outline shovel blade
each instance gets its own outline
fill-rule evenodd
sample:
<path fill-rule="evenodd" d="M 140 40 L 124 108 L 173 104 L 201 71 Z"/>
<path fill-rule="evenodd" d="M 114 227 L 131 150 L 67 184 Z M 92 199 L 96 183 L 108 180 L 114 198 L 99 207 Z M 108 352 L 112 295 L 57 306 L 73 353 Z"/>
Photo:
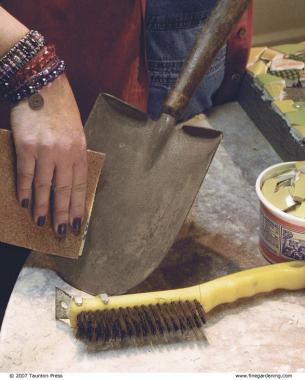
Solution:
<path fill-rule="evenodd" d="M 122 294 L 143 281 L 160 263 L 172 245 L 191 207 L 222 137 L 219 131 L 189 126 L 176 126 L 162 152 L 152 167 L 147 164 L 149 146 L 155 123 L 144 113 L 110 95 L 102 94 L 97 100 L 86 126 L 88 148 L 106 153 L 106 161 L 97 191 L 88 232 L 82 256 L 77 260 L 55 258 L 58 272 L 68 283 L 81 290 L 91 294 L 107 293 L 112 294 Z"/>

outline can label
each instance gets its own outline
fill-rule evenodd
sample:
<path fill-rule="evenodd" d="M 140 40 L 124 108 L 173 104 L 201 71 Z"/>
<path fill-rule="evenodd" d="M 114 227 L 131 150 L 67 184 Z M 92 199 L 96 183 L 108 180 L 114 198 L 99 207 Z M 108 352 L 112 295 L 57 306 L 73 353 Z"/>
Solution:
<path fill-rule="evenodd" d="M 297 260 L 305 260 L 305 229 L 283 221 L 269 213 L 266 209 L 262 207 L 260 215 L 260 243 L 264 253 L 266 255 L 273 261 L 278 261 L 277 258 Z M 281 224 L 278 223 L 279 220 Z"/>
<path fill-rule="evenodd" d="M 260 218 L 260 230 L 261 240 L 272 253 L 273 254 L 279 256 L 281 251 L 280 246 L 281 239 L 280 236 L 281 236 L 280 225 L 274 222 L 269 218 L 262 212 L 261 211 Z"/>
<path fill-rule="evenodd" d="M 305 260 L 305 235 L 304 233 L 300 233 L 289 229 L 281 228 L 282 231 L 281 236 L 281 242 L 282 248 L 281 252 L 282 256 L 296 260 Z"/>

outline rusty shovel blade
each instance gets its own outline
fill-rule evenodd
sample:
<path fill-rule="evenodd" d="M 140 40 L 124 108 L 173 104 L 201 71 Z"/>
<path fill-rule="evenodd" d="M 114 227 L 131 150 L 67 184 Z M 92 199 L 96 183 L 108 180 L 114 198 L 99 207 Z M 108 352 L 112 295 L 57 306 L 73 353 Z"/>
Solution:
<path fill-rule="evenodd" d="M 191 207 L 221 139 L 221 133 L 214 130 L 185 125 L 176 125 L 175 121 L 182 113 L 200 82 L 246 8 L 250 0 L 221 0 L 217 5 L 198 35 L 178 77 L 163 106 L 163 114 L 157 122 L 153 122 L 146 114 L 111 96 L 104 94 L 99 97 L 87 123 L 87 138 L 89 148 L 106 153 L 106 162 L 98 188 L 88 234 L 82 256 L 76 262 L 68 259 L 57 259 L 59 274 L 72 285 L 91 294 L 105 293 L 114 294 L 124 293 L 144 280 L 160 263 L 173 243 Z"/>
<path fill-rule="evenodd" d="M 86 126 L 88 148 L 106 153 L 106 161 L 97 191 L 88 232 L 82 256 L 77 260 L 55 258 L 58 272 L 68 283 L 81 290 L 91 294 L 107 293 L 112 294 L 122 294 L 143 281 L 160 263 L 172 245 L 191 207 L 222 137 L 221 132 L 187 125 L 175 126 L 166 144 L 152 166 L 147 164 L 150 139 L 156 124 L 145 113 L 110 95 L 102 94 L 97 100 Z"/>

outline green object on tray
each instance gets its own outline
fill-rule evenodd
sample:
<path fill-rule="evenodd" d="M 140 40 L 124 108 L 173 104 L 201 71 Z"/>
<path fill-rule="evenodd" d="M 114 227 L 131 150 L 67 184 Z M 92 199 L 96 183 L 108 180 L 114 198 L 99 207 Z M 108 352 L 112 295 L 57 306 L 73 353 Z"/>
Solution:
<path fill-rule="evenodd" d="M 285 85 L 282 83 L 269 83 L 264 86 L 264 88 L 266 92 L 271 98 L 271 99 L 278 100 L 282 100 L 283 97 L 284 99 L 284 93 Z"/>
<path fill-rule="evenodd" d="M 286 116 L 291 125 L 305 126 L 305 109 L 301 109 L 296 111 L 287 113 Z"/>
<path fill-rule="evenodd" d="M 273 104 L 280 112 L 284 114 L 292 112 L 296 112 L 298 110 L 295 106 L 295 103 L 290 99 L 286 99 L 288 100 L 274 101 Z"/>
<path fill-rule="evenodd" d="M 249 67 L 248 68 L 248 72 L 249 72 L 254 76 L 256 76 L 262 74 L 266 74 L 268 70 L 267 64 L 260 60 L 258 61 Z"/>
<path fill-rule="evenodd" d="M 305 52 L 305 44 L 301 43 L 297 43 L 299 44 L 288 44 L 278 45 L 270 48 L 290 56 L 291 55 L 299 53 L 303 51 Z"/>
<path fill-rule="evenodd" d="M 281 83 L 285 85 L 285 83 L 284 79 L 281 78 L 270 74 L 260 74 L 256 76 L 255 79 L 260 86 L 264 87 L 269 84 L 273 83 Z"/>

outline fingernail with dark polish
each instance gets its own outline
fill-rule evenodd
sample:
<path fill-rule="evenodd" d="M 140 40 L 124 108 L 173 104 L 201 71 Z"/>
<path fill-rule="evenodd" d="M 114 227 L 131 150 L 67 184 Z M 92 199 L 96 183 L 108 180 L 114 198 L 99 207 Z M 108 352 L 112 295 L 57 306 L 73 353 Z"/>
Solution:
<path fill-rule="evenodd" d="M 58 226 L 57 233 L 58 231 L 58 235 L 63 236 L 65 236 L 67 231 L 67 225 L 65 224 L 61 224 Z"/>
<path fill-rule="evenodd" d="M 46 217 L 45 216 L 41 216 L 39 217 L 38 217 L 37 221 L 37 225 L 40 227 L 44 226 L 46 219 Z"/>
<path fill-rule="evenodd" d="M 72 228 L 73 226 L 73 231 L 77 233 L 80 231 L 81 226 L 81 222 L 82 222 L 81 218 L 75 218 L 73 221 Z"/>
<path fill-rule="evenodd" d="M 28 208 L 29 206 L 29 199 L 23 199 L 21 203 L 22 208 Z"/>

